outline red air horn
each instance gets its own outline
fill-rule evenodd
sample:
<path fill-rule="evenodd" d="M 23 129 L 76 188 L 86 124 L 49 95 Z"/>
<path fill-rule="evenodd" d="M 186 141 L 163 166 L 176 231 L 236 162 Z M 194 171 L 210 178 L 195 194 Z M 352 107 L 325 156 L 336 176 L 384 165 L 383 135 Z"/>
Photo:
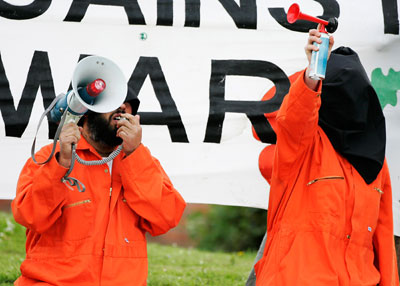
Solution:
<path fill-rule="evenodd" d="M 325 32 L 331 33 L 335 32 L 338 26 L 338 22 L 336 18 L 330 18 L 328 21 L 315 17 L 302 13 L 298 4 L 294 2 L 289 8 L 287 14 L 287 21 L 291 24 L 295 23 L 298 20 L 305 20 L 321 24 L 320 31 L 321 32 Z"/>
<path fill-rule="evenodd" d="M 319 48 L 318 51 L 314 51 L 313 50 L 309 67 L 309 77 L 316 80 L 320 80 L 325 78 L 326 69 L 329 47 L 329 37 L 328 32 L 332 33 L 336 31 L 338 24 L 337 18 L 331 18 L 327 21 L 322 19 L 304 14 L 300 12 L 299 4 L 293 3 L 289 8 L 287 15 L 287 21 L 291 24 L 295 22 L 299 19 L 315 22 L 320 24 L 320 28 L 319 30 L 320 34 L 321 44 L 314 42 L 313 44 Z"/>

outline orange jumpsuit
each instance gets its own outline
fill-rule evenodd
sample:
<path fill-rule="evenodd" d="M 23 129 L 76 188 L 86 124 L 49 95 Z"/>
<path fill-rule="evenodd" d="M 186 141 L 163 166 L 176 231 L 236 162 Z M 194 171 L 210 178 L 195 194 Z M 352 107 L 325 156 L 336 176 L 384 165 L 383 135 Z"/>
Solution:
<path fill-rule="evenodd" d="M 270 192 L 267 228 L 267 240 L 263 257 L 255 266 L 257 286 L 284 286 L 288 285 L 333 286 L 399 286 L 394 243 L 391 183 L 386 162 L 375 181 L 368 185 L 350 163 L 335 151 L 324 131 L 318 126 L 318 112 L 321 104 L 320 91 L 314 92 L 304 84 L 304 72 L 292 85 L 289 93 L 285 98 L 276 117 L 277 144 Z"/>
<path fill-rule="evenodd" d="M 131 155 L 125 156 L 122 152 L 114 159 L 111 172 L 107 164 L 95 166 L 87 166 L 76 163 L 70 176 L 79 179 L 86 187 L 86 191 L 81 193 L 60 182 L 67 170 L 58 164 L 54 156 L 48 164 L 38 166 L 30 158 L 21 172 L 17 187 L 17 195 L 11 204 L 15 220 L 27 228 L 26 257 L 20 268 L 22 275 L 16 280 L 15 285 L 103 285 L 128 285 L 139 286 L 146 285 L 148 263 L 145 232 L 155 235 L 163 234 L 178 224 L 185 207 L 185 201 L 174 188 L 171 182 L 159 163 L 144 146 L 140 145 Z M 77 153 L 83 160 L 97 160 L 102 159 L 90 144 L 82 137 L 77 146 Z M 44 161 L 50 153 L 51 146 L 46 146 L 36 154 L 37 161 Z"/>

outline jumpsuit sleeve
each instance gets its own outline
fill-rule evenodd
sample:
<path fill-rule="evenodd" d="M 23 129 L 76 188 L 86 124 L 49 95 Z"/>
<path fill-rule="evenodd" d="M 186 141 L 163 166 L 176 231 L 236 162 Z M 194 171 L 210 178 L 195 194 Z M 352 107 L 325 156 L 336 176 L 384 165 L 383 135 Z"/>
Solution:
<path fill-rule="evenodd" d="M 307 150 L 312 144 L 318 129 L 318 113 L 321 103 L 320 93 L 321 89 L 321 81 L 317 91 L 311 90 L 306 84 L 304 80 L 305 70 L 303 70 L 291 85 L 289 92 L 285 97 L 277 114 L 276 119 L 275 131 L 277 136 L 277 141 L 274 156 L 274 161 L 272 171 L 271 187 L 269 197 L 267 231 L 271 230 L 277 217 L 282 202 L 286 200 L 285 198 L 288 183 L 293 176 L 296 176 L 295 172 L 301 168 L 302 159 L 305 155 Z"/>
<path fill-rule="evenodd" d="M 279 170 L 280 174 L 288 175 L 294 161 L 298 160 L 299 156 L 301 156 L 310 144 L 317 130 L 318 124 L 318 113 L 321 103 L 320 95 L 321 91 L 321 82 L 317 91 L 310 90 L 304 81 L 305 71 L 303 71 L 293 83 L 288 93 L 284 99 L 276 117 L 277 148 L 276 159 L 279 166 Z"/>
<path fill-rule="evenodd" d="M 125 191 L 125 198 L 130 208 L 141 217 L 141 227 L 152 235 L 159 235 L 164 233 L 178 224 L 185 208 L 186 204 L 184 200 L 174 187 L 158 160 L 153 157 L 148 149 L 141 144 L 135 151 L 123 160 L 124 164 L 121 173 L 122 184 Z"/>
<path fill-rule="evenodd" d="M 375 263 L 381 274 L 381 279 L 379 286 L 399 286 L 399 281 L 397 265 L 397 259 L 394 242 L 393 222 L 392 199 L 392 191 L 389 173 L 386 160 L 383 169 L 382 167 L 384 181 L 380 206 L 380 210 L 378 220 L 377 227 L 374 234 L 373 240 L 375 256 Z"/>
<path fill-rule="evenodd" d="M 15 220 L 20 224 L 38 233 L 42 233 L 49 229 L 62 214 L 62 206 L 67 194 L 67 189 L 61 181 L 67 170 L 59 164 L 54 156 L 47 164 L 39 165 L 33 162 L 32 158 L 28 159 L 20 174 L 17 185 L 16 196 L 12 202 L 12 210 Z M 46 146 L 34 156 L 39 161 L 44 161 L 50 153 L 51 146 Z"/>
<path fill-rule="evenodd" d="M 275 131 L 274 123 L 276 115 L 278 112 L 278 110 L 273 112 L 264 114 L 264 115 L 269 122 L 273 130 Z M 266 92 L 262 98 L 261 101 L 267 101 L 274 97 L 274 96 L 276 92 L 276 87 L 274 86 Z M 300 76 L 303 76 L 303 70 L 300 70 L 289 76 L 289 80 L 291 86 L 295 80 Z M 256 140 L 261 141 L 256 132 L 253 126 L 252 128 L 252 132 L 253 136 Z"/>

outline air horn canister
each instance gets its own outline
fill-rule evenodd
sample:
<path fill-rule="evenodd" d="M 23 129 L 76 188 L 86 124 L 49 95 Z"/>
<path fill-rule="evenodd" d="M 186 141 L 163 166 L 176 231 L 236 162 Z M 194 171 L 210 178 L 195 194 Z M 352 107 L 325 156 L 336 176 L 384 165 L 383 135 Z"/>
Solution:
<path fill-rule="evenodd" d="M 320 24 L 319 32 L 321 33 L 321 37 L 322 42 L 321 44 L 314 42 L 313 44 L 320 49 L 317 51 L 313 51 L 311 56 L 310 69 L 309 77 L 316 80 L 320 80 L 325 78 L 326 66 L 328 57 L 329 43 L 329 36 L 328 32 L 332 33 L 337 30 L 338 22 L 336 18 L 331 18 L 327 21 L 316 17 L 310 16 L 301 12 L 298 4 L 294 3 L 289 7 L 287 15 L 287 20 L 290 24 L 295 23 L 298 19 L 314 22 Z"/>

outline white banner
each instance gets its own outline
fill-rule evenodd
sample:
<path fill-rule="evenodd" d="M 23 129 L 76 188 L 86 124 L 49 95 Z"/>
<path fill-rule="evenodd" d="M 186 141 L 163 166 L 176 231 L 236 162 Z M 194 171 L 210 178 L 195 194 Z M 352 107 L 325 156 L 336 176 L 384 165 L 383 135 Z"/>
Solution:
<path fill-rule="evenodd" d="M 45 108 L 57 94 L 68 91 L 73 71 L 79 59 L 85 55 L 97 55 L 109 58 L 121 68 L 128 80 L 129 90 L 138 94 L 141 104 L 139 109 L 143 127 L 143 142 L 160 161 L 176 187 L 187 202 L 234 205 L 267 208 L 269 186 L 260 173 L 258 166 L 258 155 L 268 145 L 254 139 L 252 135 L 252 122 L 248 119 L 257 112 L 257 105 L 264 94 L 275 85 L 284 83 L 288 76 L 306 66 L 304 48 L 311 23 L 299 22 L 290 26 L 286 21 L 286 12 L 292 1 L 224 0 L 141 0 L 133 1 L 12 0 L 0 1 L 0 54 L 0 103 L 1 113 L 0 128 L 1 188 L 0 199 L 13 199 L 20 169 L 30 156 L 30 149 L 39 119 Z M 392 177 L 396 230 L 400 235 L 400 134 L 399 130 L 400 112 L 397 97 L 400 86 L 400 65 L 399 6 L 397 0 L 318 1 L 298 1 L 302 12 L 314 16 L 337 16 L 340 25 L 334 34 L 336 47 L 349 46 L 358 53 L 380 97 L 387 120 L 387 157 Z M 38 136 L 37 149 L 50 142 L 47 122 L 43 123 Z M 259 114 L 277 109 L 272 105 L 261 107 Z"/>

